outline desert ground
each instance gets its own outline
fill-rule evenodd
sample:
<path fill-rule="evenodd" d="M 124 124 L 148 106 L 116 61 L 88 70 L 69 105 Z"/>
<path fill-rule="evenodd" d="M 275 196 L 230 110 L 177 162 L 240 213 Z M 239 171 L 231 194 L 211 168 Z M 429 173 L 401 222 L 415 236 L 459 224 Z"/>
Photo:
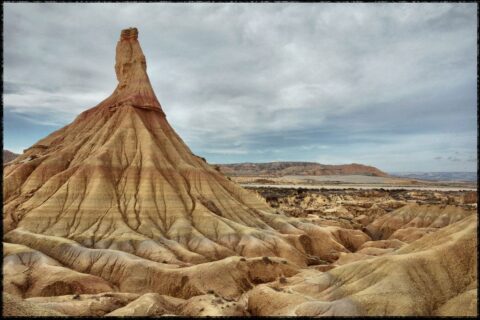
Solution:
<path fill-rule="evenodd" d="M 379 175 L 348 183 L 342 176 L 344 189 L 331 189 L 332 180 L 303 182 L 297 177 L 263 177 L 263 186 L 255 177 L 252 184 L 226 176 L 215 166 L 193 153 L 169 124 L 148 78 L 146 59 L 139 44 L 137 28 L 122 30 L 116 48 L 115 73 L 119 82 L 113 93 L 97 105 L 83 112 L 71 123 L 40 140 L 4 166 L 3 205 L 3 316 L 411 316 L 477 316 L 477 192 L 473 187 L 456 190 L 419 189 L 419 185 L 393 184 L 394 190 L 385 189 L 392 178 Z"/>
<path fill-rule="evenodd" d="M 467 191 L 477 189 L 476 183 L 468 181 L 432 181 L 413 179 L 408 179 L 389 176 L 382 177 L 376 176 L 369 176 L 357 174 L 358 175 L 322 175 L 318 176 L 302 175 L 288 175 L 280 176 L 258 175 L 229 176 L 230 179 L 243 186 L 257 186 L 255 187 L 267 186 L 273 188 L 287 188 L 292 187 L 296 188 L 319 189 L 344 189 L 348 188 L 363 189 L 386 189 L 393 190 L 397 189 L 412 190 Z"/>
<path fill-rule="evenodd" d="M 277 215 L 318 229 L 317 249 L 309 248 L 311 253 L 303 264 L 282 257 L 278 251 L 260 256 L 235 254 L 224 259 L 187 265 L 164 261 L 158 264 L 157 274 L 148 275 L 148 281 L 136 279 L 126 288 L 124 283 L 132 276 L 129 269 L 144 272 L 155 272 L 155 263 L 143 268 L 133 262 L 137 257 L 127 255 L 116 257 L 115 250 L 95 253 L 53 237 L 44 237 L 45 244 L 38 243 L 26 233 L 32 247 L 4 241 L 4 315 L 109 316 L 153 316 L 170 315 L 203 316 L 210 315 L 235 316 L 390 315 L 471 316 L 477 314 L 476 251 L 477 192 L 471 190 L 455 191 L 387 189 L 308 189 L 300 187 L 289 187 L 248 186 L 250 191 L 262 197 Z M 170 282 L 170 276 L 159 273 L 162 268 L 182 275 L 180 283 Z M 166 277 L 154 287 L 141 288 L 155 281 L 154 275 Z M 116 281 L 104 272 L 111 272 L 118 268 Z M 93 259 L 103 259 L 99 266 Z M 67 258 L 60 248 L 67 250 Z M 151 259 L 138 259 L 145 263 Z"/>

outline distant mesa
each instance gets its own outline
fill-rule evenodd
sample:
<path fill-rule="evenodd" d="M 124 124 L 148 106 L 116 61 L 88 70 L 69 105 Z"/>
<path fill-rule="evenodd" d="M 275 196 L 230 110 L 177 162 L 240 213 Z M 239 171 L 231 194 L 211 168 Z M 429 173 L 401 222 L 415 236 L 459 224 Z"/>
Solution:
<path fill-rule="evenodd" d="M 247 163 L 225 164 L 218 164 L 220 170 L 225 174 L 231 176 L 278 176 L 297 175 L 314 176 L 337 175 L 360 175 L 382 177 L 388 177 L 388 174 L 374 167 L 360 164 L 332 165 L 326 165 L 313 162 L 271 162 L 267 163 Z"/>

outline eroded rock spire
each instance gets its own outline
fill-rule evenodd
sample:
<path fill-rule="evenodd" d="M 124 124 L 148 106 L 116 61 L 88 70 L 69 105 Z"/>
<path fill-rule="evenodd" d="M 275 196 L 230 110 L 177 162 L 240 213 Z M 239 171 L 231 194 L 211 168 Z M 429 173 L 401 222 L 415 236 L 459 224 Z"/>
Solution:
<path fill-rule="evenodd" d="M 117 44 L 116 51 L 116 60 L 115 69 L 117 78 L 119 83 L 113 95 L 114 103 L 111 107 L 120 107 L 124 105 L 130 105 L 135 107 L 153 109 L 161 109 L 160 103 L 156 97 L 146 71 L 146 60 L 138 40 L 138 32 L 137 28 L 129 28 L 121 31 L 120 39 Z"/>

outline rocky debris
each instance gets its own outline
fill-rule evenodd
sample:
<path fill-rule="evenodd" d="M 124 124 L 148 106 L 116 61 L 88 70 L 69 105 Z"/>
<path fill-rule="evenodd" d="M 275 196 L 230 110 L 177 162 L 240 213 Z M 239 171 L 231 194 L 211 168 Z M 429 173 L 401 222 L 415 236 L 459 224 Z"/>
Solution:
<path fill-rule="evenodd" d="M 319 225 L 327 225 L 353 229 L 363 229 L 377 218 L 402 207 L 409 203 L 439 205 L 449 204 L 469 210 L 476 209 L 476 192 L 468 191 L 448 191 L 444 192 L 424 190 L 420 191 L 400 190 L 330 190 L 282 189 L 262 187 L 254 188 L 269 204 L 280 212 L 289 216 L 300 218 L 306 218 Z"/>
<path fill-rule="evenodd" d="M 248 315 L 245 305 L 241 301 L 227 300 L 223 298 L 210 295 L 201 295 L 192 298 L 188 300 L 180 307 L 181 309 L 179 315 L 186 316 L 244 316 Z"/>

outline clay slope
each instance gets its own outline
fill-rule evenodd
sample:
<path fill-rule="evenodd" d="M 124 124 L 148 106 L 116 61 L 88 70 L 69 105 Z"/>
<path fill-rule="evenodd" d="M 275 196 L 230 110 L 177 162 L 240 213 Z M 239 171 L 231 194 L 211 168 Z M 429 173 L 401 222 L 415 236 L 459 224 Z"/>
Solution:
<path fill-rule="evenodd" d="M 419 238 L 424 234 L 432 232 L 458 221 L 475 212 L 474 210 L 465 208 L 460 206 L 450 205 L 427 205 L 409 204 L 378 218 L 366 227 L 366 231 L 374 240 L 385 239 L 398 239 L 407 242 L 413 241 Z"/>
<path fill-rule="evenodd" d="M 202 159 L 193 154 L 168 123 L 149 81 L 146 71 L 146 62 L 138 41 L 138 31 L 134 29 L 123 30 L 117 46 L 115 69 L 119 83 L 112 95 L 96 106 L 82 113 L 70 124 L 41 140 L 4 167 L 4 244 L 7 254 L 3 263 L 8 273 L 3 285 L 13 294 L 23 297 L 114 291 L 137 293 L 155 292 L 184 298 L 205 293 L 212 287 L 228 296 L 237 296 L 252 285 L 291 271 L 297 267 L 338 259 L 338 252 L 349 252 L 350 240 L 348 231 L 331 230 L 303 221 L 278 214 L 255 193 L 246 191 L 227 179 Z M 257 268 L 255 262 L 238 262 L 239 257 L 282 257 L 287 264 L 261 264 L 258 273 L 251 270 Z M 211 283 L 200 275 L 221 273 L 225 278 L 224 282 Z M 362 236 L 361 241 L 369 240 L 368 236 Z"/>
<path fill-rule="evenodd" d="M 2 316 L 7 317 L 37 317 L 41 316 L 48 317 L 48 316 L 55 317 L 64 316 L 64 314 L 60 312 L 52 310 L 52 309 L 39 306 L 37 304 L 19 299 L 7 293 L 3 293 L 3 303 Z"/>
<path fill-rule="evenodd" d="M 270 163 L 248 163 L 226 164 L 219 164 L 218 166 L 221 171 L 227 175 L 232 176 L 275 176 L 298 175 L 362 175 L 384 177 L 388 177 L 388 174 L 374 167 L 360 164 L 336 165 L 327 165 L 311 162 L 272 162 Z"/>
<path fill-rule="evenodd" d="M 306 270 L 284 281 L 260 285 L 249 292 L 248 306 L 252 315 L 344 316 L 370 316 L 375 315 L 400 316 L 404 315 L 413 316 L 474 316 L 478 313 L 476 309 L 477 293 L 477 215 L 470 216 L 401 248 L 394 253 L 371 259 L 350 263 L 323 273 Z"/>

